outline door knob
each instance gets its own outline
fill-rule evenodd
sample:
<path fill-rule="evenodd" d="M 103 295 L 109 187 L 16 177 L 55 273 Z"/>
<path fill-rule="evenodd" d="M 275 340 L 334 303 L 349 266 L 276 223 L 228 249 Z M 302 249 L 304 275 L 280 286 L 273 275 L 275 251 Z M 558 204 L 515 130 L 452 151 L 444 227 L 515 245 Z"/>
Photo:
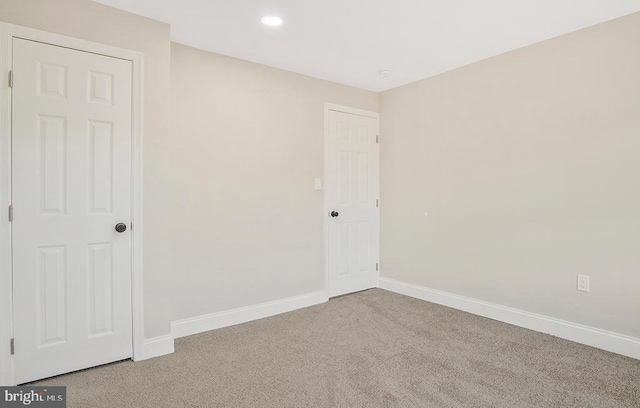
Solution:
<path fill-rule="evenodd" d="M 117 225 L 116 223 L 115 229 L 118 233 L 122 233 L 126 231 L 127 227 L 126 224 L 122 223 L 118 223 Z"/>
<path fill-rule="evenodd" d="M 338 217 L 339 215 L 340 214 L 336 211 L 331 211 L 330 216 L 333 217 Z"/>

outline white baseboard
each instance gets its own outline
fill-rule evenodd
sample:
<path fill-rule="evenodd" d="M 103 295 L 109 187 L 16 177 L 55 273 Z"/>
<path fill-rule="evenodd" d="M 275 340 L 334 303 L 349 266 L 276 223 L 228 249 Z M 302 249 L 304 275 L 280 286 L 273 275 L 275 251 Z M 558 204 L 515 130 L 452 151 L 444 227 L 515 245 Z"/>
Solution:
<path fill-rule="evenodd" d="M 380 278 L 379 284 L 380 288 L 408 296 L 435 303 L 510 324 L 551 335 L 633 358 L 640 359 L 640 339 L 563 320 L 474 299 L 386 278 Z"/>
<path fill-rule="evenodd" d="M 137 355 L 134 361 L 140 361 L 164 355 L 174 353 L 174 338 L 172 334 L 165 335 L 144 340 L 142 355 L 138 357 Z"/>
<path fill-rule="evenodd" d="M 172 334 L 174 338 L 178 338 L 251 321 L 299 309 L 329 301 L 326 291 L 320 291 L 307 294 L 264 303 L 211 314 L 189 318 L 172 322 L 171 327 Z"/>

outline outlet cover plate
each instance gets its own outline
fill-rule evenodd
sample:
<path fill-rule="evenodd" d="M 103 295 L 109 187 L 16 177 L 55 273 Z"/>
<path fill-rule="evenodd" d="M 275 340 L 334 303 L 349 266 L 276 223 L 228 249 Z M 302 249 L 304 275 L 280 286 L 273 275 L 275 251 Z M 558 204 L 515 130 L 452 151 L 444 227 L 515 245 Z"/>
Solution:
<path fill-rule="evenodd" d="M 589 292 L 590 288 L 589 287 L 589 276 L 585 275 L 577 275 L 577 289 L 578 291 Z"/>

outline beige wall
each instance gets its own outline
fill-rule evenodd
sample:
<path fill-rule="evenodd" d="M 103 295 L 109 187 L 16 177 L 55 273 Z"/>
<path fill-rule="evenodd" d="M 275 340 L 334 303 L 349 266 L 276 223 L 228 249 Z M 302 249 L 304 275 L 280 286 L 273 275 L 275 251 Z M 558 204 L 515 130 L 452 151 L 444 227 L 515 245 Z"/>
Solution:
<path fill-rule="evenodd" d="M 145 317 L 145 338 L 170 333 L 169 318 L 170 302 L 166 288 L 166 276 L 173 272 L 168 269 L 167 252 L 168 239 L 166 225 L 172 221 L 168 212 L 167 189 L 162 175 L 168 174 L 168 153 L 174 143 L 169 134 L 170 98 L 170 29 L 168 25 L 85 0 L 0 0 L 0 21 L 29 27 L 137 51 L 144 52 L 145 66 L 144 102 L 145 106 L 144 163 L 145 227 L 144 231 Z"/>
<path fill-rule="evenodd" d="M 176 142 L 172 148 L 170 181 L 174 221 L 171 238 L 175 271 L 173 319 L 181 319 L 284 298 L 324 289 L 323 192 L 314 190 L 314 177 L 323 177 L 324 131 L 324 102 L 330 102 L 378 112 L 378 94 L 372 93 L 190 48 L 172 43 L 172 133 Z"/>
<path fill-rule="evenodd" d="M 382 169 L 382 270 L 383 276 L 638 337 L 640 333 L 640 12 L 635 14 L 468 66 L 461 69 L 383 93 L 381 97 Z M 591 293 L 576 292 L 576 274 L 591 275 Z"/>

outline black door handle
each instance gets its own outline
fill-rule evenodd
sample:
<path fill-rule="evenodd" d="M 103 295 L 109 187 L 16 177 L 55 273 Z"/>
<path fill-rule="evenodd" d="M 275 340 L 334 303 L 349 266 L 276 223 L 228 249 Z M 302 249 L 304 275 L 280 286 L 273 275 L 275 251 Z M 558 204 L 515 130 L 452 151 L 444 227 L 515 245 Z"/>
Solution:
<path fill-rule="evenodd" d="M 331 211 L 330 216 L 333 217 L 338 217 L 339 215 L 340 214 L 336 211 Z"/>
<path fill-rule="evenodd" d="M 127 227 L 126 224 L 122 223 L 118 223 L 117 225 L 116 223 L 115 229 L 118 233 L 122 233 L 126 231 Z"/>

